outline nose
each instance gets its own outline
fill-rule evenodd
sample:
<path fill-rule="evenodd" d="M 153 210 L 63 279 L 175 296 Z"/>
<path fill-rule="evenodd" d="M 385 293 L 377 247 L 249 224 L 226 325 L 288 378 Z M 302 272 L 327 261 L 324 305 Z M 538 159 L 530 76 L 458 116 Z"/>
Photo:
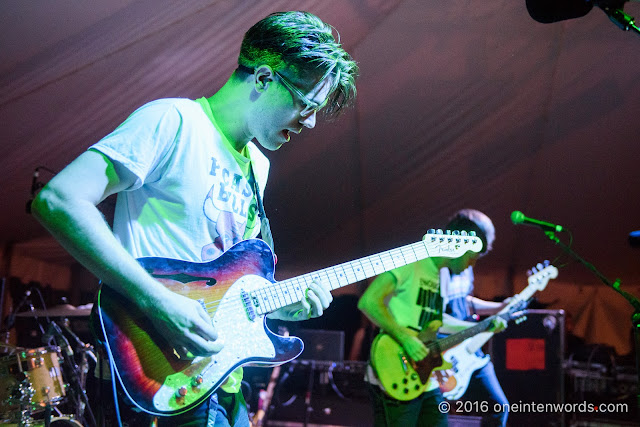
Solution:
<path fill-rule="evenodd" d="M 312 111 L 311 114 L 310 114 L 306 116 L 302 116 L 298 123 L 302 124 L 305 127 L 311 129 L 315 127 L 316 121 L 316 111 Z"/>

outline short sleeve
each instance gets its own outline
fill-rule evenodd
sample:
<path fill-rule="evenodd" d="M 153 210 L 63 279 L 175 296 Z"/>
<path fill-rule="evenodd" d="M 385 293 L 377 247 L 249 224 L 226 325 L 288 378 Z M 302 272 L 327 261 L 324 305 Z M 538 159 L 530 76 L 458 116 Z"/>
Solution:
<path fill-rule="evenodd" d="M 122 124 L 112 132 L 90 148 L 99 151 L 128 170 L 137 177 L 133 185 L 125 190 L 133 190 L 142 186 L 145 182 L 158 179 L 165 160 L 170 154 L 182 129 L 182 117 L 175 105 L 167 100 L 159 100 L 144 105 L 131 114 Z"/>

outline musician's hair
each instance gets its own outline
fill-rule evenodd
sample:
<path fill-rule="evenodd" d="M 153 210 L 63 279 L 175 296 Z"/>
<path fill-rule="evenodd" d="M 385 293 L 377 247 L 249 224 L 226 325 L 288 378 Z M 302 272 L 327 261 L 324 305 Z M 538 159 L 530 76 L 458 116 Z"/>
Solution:
<path fill-rule="evenodd" d="M 491 250 L 495 237 L 495 228 L 490 218 L 480 211 L 473 209 L 461 209 L 454 214 L 450 219 L 446 227 L 447 230 L 468 231 L 474 231 L 484 244 L 481 253 L 484 254 Z"/>
<path fill-rule="evenodd" d="M 302 11 L 290 11 L 273 13 L 252 26 L 244 35 L 238 60 L 238 65 L 253 69 L 261 65 L 267 65 L 278 71 L 286 68 L 290 69 L 302 78 L 310 77 L 319 80 L 325 77 L 330 78 L 330 93 L 324 113 L 328 116 L 336 116 L 347 106 L 352 104 L 356 96 L 355 79 L 358 75 L 359 69 L 352 57 L 345 51 L 340 43 L 339 35 L 336 30 L 337 39 L 333 34 L 334 28 L 313 14 Z"/>

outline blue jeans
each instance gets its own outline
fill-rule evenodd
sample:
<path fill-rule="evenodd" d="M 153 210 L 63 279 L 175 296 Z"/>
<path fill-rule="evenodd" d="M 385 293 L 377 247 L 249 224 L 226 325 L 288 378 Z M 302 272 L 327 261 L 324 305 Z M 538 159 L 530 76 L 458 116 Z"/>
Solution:
<path fill-rule="evenodd" d="M 419 397 L 410 401 L 399 401 L 389 397 L 377 386 L 371 384 L 370 389 L 374 407 L 374 425 L 377 427 L 448 427 L 448 418 L 447 413 L 440 412 L 439 405 L 444 399 L 439 389 L 437 389 L 424 393 Z"/>
<path fill-rule="evenodd" d="M 473 373 L 467 390 L 460 400 L 483 402 L 488 402 L 489 413 L 482 414 L 482 426 L 506 426 L 508 414 L 508 401 L 496 376 L 493 363 L 490 361 L 486 366 L 478 370 Z M 498 413 L 492 410 L 498 405 L 506 410 Z"/>

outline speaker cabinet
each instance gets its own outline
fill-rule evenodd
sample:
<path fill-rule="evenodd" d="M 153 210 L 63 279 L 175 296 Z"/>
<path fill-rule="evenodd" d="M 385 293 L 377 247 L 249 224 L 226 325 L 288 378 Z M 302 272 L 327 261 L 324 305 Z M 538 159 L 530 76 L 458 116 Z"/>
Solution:
<path fill-rule="evenodd" d="M 344 359 L 344 354 L 345 336 L 344 331 L 306 329 L 305 329 L 299 329 L 291 333 L 304 341 L 304 350 L 298 359 L 342 362 Z"/>
<path fill-rule="evenodd" d="M 564 341 L 564 310 L 528 310 L 526 320 L 518 324 L 510 324 L 506 330 L 494 336 L 491 341 L 490 349 L 497 376 L 511 405 L 508 421 L 510 425 L 560 426 L 564 425 L 563 413 L 545 409 L 539 404 L 564 404 L 564 380 L 563 363 Z"/>

